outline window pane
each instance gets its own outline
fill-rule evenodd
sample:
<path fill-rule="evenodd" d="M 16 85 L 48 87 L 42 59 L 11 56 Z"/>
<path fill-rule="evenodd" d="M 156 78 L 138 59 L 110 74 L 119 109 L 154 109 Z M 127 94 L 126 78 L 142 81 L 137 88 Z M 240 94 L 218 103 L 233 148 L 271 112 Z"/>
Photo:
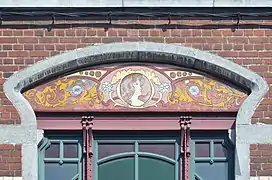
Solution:
<path fill-rule="evenodd" d="M 158 159 L 146 157 L 139 157 L 139 180 L 175 180 L 175 165 L 165 161 Z"/>
<path fill-rule="evenodd" d="M 173 144 L 139 144 L 139 152 L 146 152 L 162 155 L 168 157 L 172 159 L 174 159 L 175 155 L 175 145 Z"/>
<path fill-rule="evenodd" d="M 210 146 L 209 142 L 196 142 L 195 145 L 195 156 L 198 157 L 209 157 L 210 155 Z"/>
<path fill-rule="evenodd" d="M 216 163 L 212 164 L 208 163 L 197 163 L 195 164 L 196 172 L 197 175 L 201 177 L 199 179 L 206 180 L 226 180 L 228 179 L 228 175 L 227 164 L 226 162 L 221 162 L 223 163 Z M 195 178 L 197 179 L 199 178 Z"/>
<path fill-rule="evenodd" d="M 115 159 L 111 161 L 108 161 L 98 166 L 98 179 L 101 180 L 134 180 L 134 174 L 135 166 L 134 157 L 125 157 L 127 158 Z"/>
<path fill-rule="evenodd" d="M 223 147 L 222 143 L 214 143 L 214 156 L 217 157 L 227 157 L 227 152 L 225 148 Z"/>
<path fill-rule="evenodd" d="M 53 143 L 45 150 L 45 158 L 59 158 L 59 144 Z"/>
<path fill-rule="evenodd" d="M 77 158 L 78 156 L 78 145 L 76 144 L 64 144 L 64 158 Z"/>
<path fill-rule="evenodd" d="M 100 159 L 111 155 L 127 152 L 134 152 L 134 144 L 130 144 L 112 143 L 111 144 L 107 143 L 107 144 L 102 143 L 98 145 L 98 158 Z"/>
<path fill-rule="evenodd" d="M 66 180 L 70 180 L 76 176 L 78 172 L 78 165 L 74 163 L 65 163 L 61 165 L 58 163 L 45 163 L 45 180 L 59 180 L 61 179 Z"/>

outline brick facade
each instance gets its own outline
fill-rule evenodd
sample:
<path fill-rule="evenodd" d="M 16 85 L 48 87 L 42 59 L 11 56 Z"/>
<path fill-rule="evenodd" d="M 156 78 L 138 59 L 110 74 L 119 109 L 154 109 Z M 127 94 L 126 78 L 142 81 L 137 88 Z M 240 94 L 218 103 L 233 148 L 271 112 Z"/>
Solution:
<path fill-rule="evenodd" d="M 0 177 L 3 176 L 15 176 L 20 177 L 22 174 L 22 161 L 21 159 L 22 155 L 21 150 L 22 152 L 22 146 L 20 145 L 4 144 L 0 144 Z"/>
<path fill-rule="evenodd" d="M 266 80 L 270 87 L 272 86 L 272 32 L 271 28 L 272 24 L 272 20 L 240 21 L 239 29 L 237 30 L 236 21 L 226 20 L 217 21 L 207 20 L 172 20 L 169 26 L 167 20 L 141 20 L 113 21 L 111 26 L 106 23 L 98 23 L 82 21 L 59 21 L 55 22 L 53 29 L 49 31 L 40 24 L 50 24 L 52 21 L 28 22 L 18 22 L 16 21 L 4 22 L 0 29 L 0 116 L 0 124 L 20 124 L 20 120 L 15 108 L 11 104 L 9 100 L 5 97 L 2 86 L 6 79 L 15 72 L 46 58 L 52 56 L 71 50 L 101 43 L 137 41 L 147 41 L 165 43 L 172 43 L 198 49 L 216 54 L 235 62 L 261 75 Z M 21 176 L 21 146 L 5 145 L 0 145 L 0 164 L 0 176 Z M 251 145 L 251 176 L 272 176 L 272 159 L 270 159 L 272 147 L 271 145 Z M 252 123 L 258 123 L 272 124 L 272 89 L 270 91 L 255 112 Z"/>
<path fill-rule="evenodd" d="M 252 144 L 250 148 L 251 152 L 250 156 L 251 158 L 251 165 L 250 163 L 251 171 L 251 176 L 271 176 L 272 174 L 272 145 L 262 144 L 254 144 L 253 146 Z"/>

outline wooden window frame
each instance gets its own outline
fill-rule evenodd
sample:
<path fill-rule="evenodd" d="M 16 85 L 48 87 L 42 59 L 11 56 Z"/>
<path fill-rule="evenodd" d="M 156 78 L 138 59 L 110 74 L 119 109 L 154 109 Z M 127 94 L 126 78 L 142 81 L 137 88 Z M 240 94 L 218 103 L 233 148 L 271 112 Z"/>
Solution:
<path fill-rule="evenodd" d="M 190 150 L 191 154 L 190 159 L 190 180 L 195 180 L 196 173 L 195 168 L 195 161 L 201 162 L 205 162 L 211 164 L 218 162 L 223 162 L 227 163 L 228 167 L 228 172 L 226 172 L 228 175 L 228 180 L 231 179 L 235 179 L 234 168 L 235 170 L 235 145 L 231 141 L 228 136 L 228 132 L 217 131 L 213 132 L 197 131 L 192 133 L 191 137 Z M 195 154 L 195 143 L 197 142 L 209 142 L 210 144 L 210 153 L 209 157 L 196 157 Z M 227 150 L 227 157 L 216 157 L 215 158 L 213 148 L 214 150 L 214 143 L 216 143 L 220 142 L 224 145 L 226 150 Z"/>
<path fill-rule="evenodd" d="M 53 162 L 61 164 L 65 163 L 69 163 L 73 162 L 73 163 L 77 162 L 78 166 L 78 175 L 77 175 L 72 179 L 82 179 L 83 174 L 82 161 L 81 162 L 82 156 L 82 136 L 80 136 L 80 133 L 75 133 L 70 134 L 64 133 L 51 133 L 47 134 L 46 132 L 46 135 L 38 146 L 38 171 L 39 169 L 38 178 L 40 180 L 44 180 L 45 178 L 45 171 L 44 173 L 45 167 L 44 168 L 45 162 Z M 63 146 L 64 144 L 68 144 L 71 143 L 77 143 L 78 145 L 78 157 L 76 158 L 65 158 L 64 155 L 64 151 Z M 60 144 L 59 155 L 61 156 L 58 158 L 45 158 L 45 150 L 49 147 L 51 143 L 53 143 L 56 142 Z"/>
<path fill-rule="evenodd" d="M 190 117 L 184 116 L 180 117 L 174 116 L 176 117 L 142 117 L 144 116 L 136 117 L 127 116 L 123 117 L 104 117 L 96 116 L 98 117 L 86 116 L 63 116 L 61 117 L 38 117 L 37 120 L 38 129 L 60 131 L 68 131 L 83 130 L 83 150 L 84 158 L 83 165 L 84 163 L 83 171 L 86 172 L 84 180 L 88 180 L 92 177 L 93 171 L 92 173 L 93 166 L 91 162 L 93 161 L 93 132 L 108 132 L 113 131 L 117 132 L 128 131 L 146 131 L 153 132 L 157 131 L 180 132 L 180 137 L 182 137 L 180 141 L 180 149 L 182 161 L 180 161 L 180 171 L 186 172 L 181 175 L 180 179 L 185 180 L 189 180 L 190 170 L 189 172 L 190 160 L 190 131 L 217 131 L 233 129 L 235 126 L 235 117 Z"/>
<path fill-rule="evenodd" d="M 148 153 L 140 152 L 138 150 L 139 146 L 138 148 L 139 143 L 171 143 L 175 144 L 175 159 L 167 158 L 161 155 L 156 155 L 153 157 L 162 157 L 162 159 L 175 163 L 175 180 L 179 180 L 180 175 L 179 167 L 180 169 L 179 158 L 180 154 L 179 149 L 179 134 L 177 133 L 174 135 L 169 135 L 169 133 L 162 134 L 154 133 L 159 136 L 154 136 L 154 134 L 150 135 L 143 133 L 139 138 L 136 134 L 132 136 L 132 133 L 126 133 L 126 134 L 125 138 L 120 135 L 114 136 L 116 135 L 109 136 L 110 134 L 105 135 L 107 136 L 99 136 L 99 135 L 94 137 L 94 155 L 93 162 L 94 166 L 93 167 L 94 173 L 93 177 L 95 177 L 91 180 L 98 180 L 98 162 L 108 158 L 107 157 L 100 160 L 98 160 L 98 144 L 101 143 L 133 143 L 134 145 L 134 152 L 131 153 L 131 155 L 135 156 L 135 177 L 137 176 L 138 168 L 137 170 L 138 164 L 138 155 L 147 155 L 152 153 Z M 139 179 L 135 178 L 135 180 Z M 115 156 L 119 156 L 119 153 L 118 155 Z"/>

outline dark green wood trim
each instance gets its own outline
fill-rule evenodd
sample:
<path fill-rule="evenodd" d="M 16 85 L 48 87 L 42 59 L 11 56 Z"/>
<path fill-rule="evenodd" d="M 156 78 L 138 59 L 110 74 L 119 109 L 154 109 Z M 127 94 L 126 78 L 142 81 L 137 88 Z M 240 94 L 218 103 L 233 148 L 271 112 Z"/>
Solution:
<path fill-rule="evenodd" d="M 97 180 L 99 179 L 98 174 L 98 165 L 107 161 L 123 157 L 133 157 L 134 155 L 135 161 L 135 175 L 134 180 L 138 180 L 138 157 L 142 156 L 149 157 L 147 156 L 154 158 L 162 160 L 172 164 L 175 166 L 175 179 L 178 180 L 179 178 L 179 173 L 177 172 L 179 169 L 179 152 L 176 150 L 179 150 L 179 134 L 177 133 L 171 133 L 159 134 L 155 133 L 149 134 L 127 134 L 122 133 L 118 134 L 111 134 L 105 133 L 107 134 L 94 134 L 94 162 L 93 166 L 94 178 L 93 180 Z M 125 143 L 134 144 L 134 152 L 131 152 L 121 153 L 109 156 L 102 159 L 98 160 L 98 144 L 102 143 L 100 144 L 107 143 Z M 138 149 L 139 149 L 138 144 L 142 143 L 140 144 L 149 143 L 167 143 L 174 144 L 175 148 L 175 155 L 174 159 L 169 158 L 162 155 L 155 154 L 151 153 L 139 152 Z"/>
<path fill-rule="evenodd" d="M 229 180 L 233 180 L 235 176 L 234 173 L 234 159 L 235 149 L 233 143 L 230 142 L 227 131 L 223 131 L 211 132 L 204 131 L 200 132 L 193 132 L 191 135 L 191 148 L 190 173 L 190 179 L 193 180 L 196 178 L 199 180 L 202 180 L 200 176 L 198 176 L 195 170 L 195 163 L 198 162 L 205 162 L 209 163 L 220 162 L 224 162 L 228 163 L 228 178 Z M 210 156 L 208 157 L 195 157 L 195 143 L 198 142 L 209 142 L 210 144 Z M 217 143 L 220 142 L 228 152 L 227 154 L 228 154 L 226 158 L 224 157 L 215 157 L 214 154 L 214 143 Z"/>
<path fill-rule="evenodd" d="M 38 148 L 38 179 L 40 180 L 44 180 L 45 175 L 44 168 L 44 163 L 47 162 L 56 162 L 60 164 L 67 163 L 72 163 L 74 162 L 78 164 L 78 173 L 70 180 L 82 180 L 83 175 L 82 174 L 82 137 L 81 133 L 70 133 L 66 134 L 62 132 L 57 134 L 57 132 L 55 133 L 45 133 L 44 136 L 45 136 L 42 141 L 42 143 Z M 77 143 L 78 147 L 78 157 L 76 158 L 66 158 L 64 157 L 63 144 L 68 144 L 71 143 Z M 59 158 L 45 158 L 44 153 L 45 155 L 45 150 L 49 147 L 51 143 L 59 143 L 60 147 Z"/>

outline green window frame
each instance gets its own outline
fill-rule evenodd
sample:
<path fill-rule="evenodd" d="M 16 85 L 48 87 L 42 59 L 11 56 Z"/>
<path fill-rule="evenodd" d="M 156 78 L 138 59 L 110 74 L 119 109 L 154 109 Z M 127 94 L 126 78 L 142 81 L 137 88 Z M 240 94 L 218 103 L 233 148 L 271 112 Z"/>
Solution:
<path fill-rule="evenodd" d="M 180 154 L 179 135 L 171 135 L 163 133 L 161 134 L 152 133 L 152 135 L 144 135 L 146 134 L 136 135 L 131 133 L 126 135 L 118 135 L 114 133 L 114 134 L 103 136 L 94 134 L 94 149 L 93 164 L 94 180 L 99 180 L 98 165 L 106 161 L 116 158 L 128 157 L 129 156 L 134 157 L 134 173 L 134 180 L 138 180 L 139 179 L 138 175 L 139 171 L 139 157 L 148 157 L 157 158 L 170 163 L 174 164 L 175 168 L 175 172 L 174 177 L 175 180 L 179 180 L 180 174 Z M 99 144 L 134 144 L 134 152 L 127 152 L 115 154 L 104 158 L 98 159 L 99 155 L 98 154 L 99 150 L 98 149 Z M 142 144 L 170 144 L 168 143 L 174 144 L 174 159 L 161 155 L 148 152 L 143 152 L 139 151 L 139 145 Z"/>
<path fill-rule="evenodd" d="M 203 178 L 198 172 L 197 167 L 197 163 L 201 163 L 202 165 L 206 164 L 206 167 L 215 165 L 217 162 L 221 167 L 223 163 L 225 167 L 224 175 L 226 176 L 219 178 L 222 179 L 227 180 L 231 180 L 235 179 L 234 170 L 235 163 L 234 161 L 235 151 L 235 147 L 233 143 L 229 138 L 228 133 L 229 132 L 196 132 L 191 134 L 191 138 L 190 149 L 191 153 L 190 162 L 190 179 L 193 180 L 204 180 L 209 179 L 213 180 L 214 178 L 218 179 L 215 174 L 214 171 L 216 171 L 214 167 L 213 172 L 209 172 L 207 171 L 206 175 L 210 177 Z M 207 152 L 205 152 L 205 157 L 196 155 L 197 149 L 197 144 L 202 144 L 208 147 L 209 148 Z M 215 146 L 216 144 L 219 148 L 221 145 L 224 150 L 225 155 L 216 156 L 215 150 Z"/>
<path fill-rule="evenodd" d="M 180 136 L 179 132 L 175 132 L 171 133 L 167 132 L 128 132 L 124 133 L 118 132 L 94 132 L 94 140 L 92 145 L 93 153 L 92 166 L 93 180 L 98 180 L 99 173 L 98 172 L 98 164 L 109 160 L 113 158 L 120 158 L 125 156 L 129 156 L 135 158 L 134 165 L 134 180 L 138 180 L 139 164 L 139 157 L 152 157 L 174 164 L 175 173 L 173 178 L 176 180 L 180 180 L 180 149 L 181 151 L 180 142 Z M 230 141 L 229 136 L 227 131 L 222 132 L 212 131 L 192 131 L 190 137 L 190 180 L 208 180 L 207 176 L 204 178 L 199 174 L 197 167 L 197 163 L 203 163 L 207 166 L 219 163 L 225 163 L 226 167 L 226 171 L 221 179 L 228 180 L 234 179 L 234 162 L 235 148 L 234 144 Z M 44 137 L 38 148 L 39 152 L 38 162 L 39 164 L 39 169 L 38 180 L 45 180 L 45 164 L 49 162 L 61 164 L 70 163 L 76 163 L 78 168 L 77 173 L 71 180 L 83 180 L 84 175 L 82 162 L 86 156 L 83 157 L 82 132 L 72 133 L 74 132 L 63 132 L 59 131 L 52 133 L 45 133 Z M 133 144 L 133 151 L 114 154 L 99 158 L 98 149 L 98 144 Z M 139 151 L 139 145 L 144 144 L 170 144 L 174 144 L 174 157 L 172 158 L 166 156 L 143 151 Z M 64 145 L 70 143 L 77 144 L 78 149 L 77 150 L 78 154 L 76 158 L 68 158 L 64 157 Z M 54 143 L 59 145 L 59 157 L 55 158 L 49 158 L 45 157 L 46 150 Z M 198 143 L 207 145 L 209 149 L 208 153 L 202 157 L 197 154 Z M 215 150 L 215 145 L 219 147 L 223 146 L 226 154 L 225 156 L 217 156 Z M 215 169 L 209 169 L 212 171 L 216 171 L 216 166 Z M 213 173 L 207 173 L 207 175 L 213 175 Z"/>
<path fill-rule="evenodd" d="M 48 162 L 48 164 L 52 163 L 57 164 L 57 163 L 61 166 L 69 164 L 72 165 L 72 164 L 77 166 L 77 173 L 70 179 L 73 180 L 83 180 L 82 165 L 82 138 L 81 133 L 74 133 L 68 132 L 70 133 L 48 133 L 50 134 L 45 133 L 43 139 L 38 147 L 38 165 L 39 169 L 38 178 L 40 180 L 45 180 L 46 178 L 46 167 L 45 167 Z M 77 157 L 65 157 L 65 154 L 64 149 L 66 145 L 77 145 Z M 57 144 L 59 147 L 58 157 L 46 157 L 46 150 L 49 149 L 52 144 Z"/>

